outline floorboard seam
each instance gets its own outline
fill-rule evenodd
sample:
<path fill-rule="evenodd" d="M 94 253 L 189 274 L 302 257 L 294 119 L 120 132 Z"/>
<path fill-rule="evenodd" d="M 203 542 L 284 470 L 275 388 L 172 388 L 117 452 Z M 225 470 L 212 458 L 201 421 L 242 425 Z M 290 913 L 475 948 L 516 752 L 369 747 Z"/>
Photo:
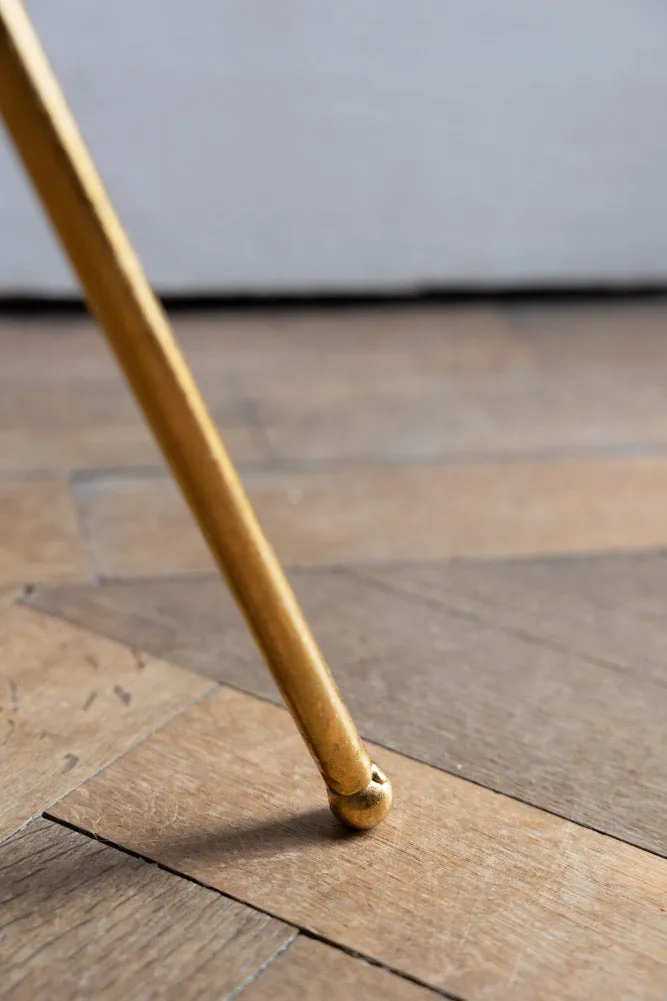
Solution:
<path fill-rule="evenodd" d="M 391 584 L 369 576 L 353 567 L 348 567 L 347 572 L 350 577 L 374 590 L 400 598 L 421 607 L 444 610 L 453 617 L 490 629 L 495 629 L 511 637 L 542 646 L 559 653 L 574 654 L 596 665 L 632 680 L 634 676 L 626 667 L 613 661 L 568 646 L 553 639 L 532 633 L 528 630 L 487 619 L 479 614 L 462 610 L 442 599 L 399 588 Z M 667 689 L 667 683 L 655 677 L 646 677 L 643 682 Z"/>
<path fill-rule="evenodd" d="M 471 564 L 477 567 L 510 563 L 514 565 L 535 562 L 585 561 L 605 558 L 642 557 L 667 558 L 667 549 L 663 543 L 643 546 L 631 546 L 555 551 L 512 552 L 496 554 L 459 554 L 445 555 L 434 558 L 384 558 L 359 562 L 349 562 L 291 563 L 284 566 L 285 571 L 296 576 L 324 573 L 344 572 L 348 570 L 367 572 L 376 569 L 387 570 L 417 567 L 438 567 L 452 565 Z M 186 582 L 193 579 L 204 580 L 219 580 L 220 576 L 213 567 L 206 569 L 197 569 L 156 573 L 114 574 L 99 574 L 95 582 L 78 580 L 72 581 L 32 581 L 34 586 L 49 588 L 66 586 L 79 587 Z M 17 586 L 24 584 L 24 579 L 7 583 Z M 599 607 L 612 607 L 602 603 Z"/>
<path fill-rule="evenodd" d="M 280 946 L 275 951 L 270 957 L 261 964 L 240 984 L 228 995 L 225 1001 L 234 1001 L 244 992 L 246 988 L 265 972 L 272 963 L 281 956 L 286 953 L 299 936 L 300 932 L 294 929 L 290 937 Z"/>
<path fill-rule="evenodd" d="M 312 458 L 275 454 L 268 439 L 268 426 L 254 426 L 247 411 L 243 414 L 245 422 L 226 426 L 230 429 L 244 429 L 261 435 L 261 440 L 255 442 L 263 453 L 259 458 L 240 460 L 236 465 L 241 476 L 249 482 L 264 477 L 272 478 L 284 475 L 314 475 L 351 472 L 361 469 L 369 471 L 453 468 L 472 466 L 500 466 L 547 463 L 560 460 L 586 460 L 664 458 L 667 454 L 667 443 L 638 440 L 630 440 L 597 445 L 562 444 L 535 448 L 461 449 L 444 449 L 421 455 L 406 453 L 382 456 L 371 453 Z M 77 483 L 84 485 L 116 479 L 162 481 L 167 482 L 172 476 L 164 463 L 132 466 L 73 467 L 70 471 Z M 62 469 L 46 467 L 45 474 L 61 473 Z M 256 406 L 256 400 L 246 400 L 247 405 Z M 278 421 L 273 427 L 281 426 Z"/>
<path fill-rule="evenodd" d="M 46 815 L 48 811 L 56 807 L 62 800 L 98 775 L 106 769 L 119 761 L 176 719 L 219 690 L 221 686 L 217 683 L 213 683 L 206 691 L 170 716 L 147 734 L 132 742 L 129 746 L 109 760 L 53 801 L 46 807 L 25 820 L 15 829 L 0 838 L 0 845 L 19 831 L 24 829 L 32 820 L 41 815 Z"/>
<path fill-rule="evenodd" d="M 158 868 L 163 871 L 218 894 L 227 899 L 232 900 L 294 929 L 295 933 L 289 944 L 297 938 L 299 934 L 322 943 L 392 974 L 425 989 L 447 1001 L 470 1001 L 464 997 L 452 994 L 401 970 L 390 966 L 364 953 L 360 953 L 310 929 L 300 926 L 278 914 L 252 903 L 240 897 L 211 885 L 187 873 L 182 872 L 150 857 L 97 834 L 53 814 L 47 810 L 41 815 L 46 819 L 99 843 L 115 849 Z"/>
<path fill-rule="evenodd" d="M 413 754 L 361 731 L 362 738 L 387 751 L 398 754 L 425 767 L 433 769 L 526 806 L 616 841 L 660 858 L 667 858 L 667 852 L 648 847 L 592 825 L 551 808 L 534 803 L 516 794 L 486 783 L 459 772 L 420 758 Z M 193 703 L 177 713 L 145 738 L 137 742 L 136 746 L 160 730 L 174 719 L 216 691 L 227 688 L 278 708 L 287 713 L 286 707 L 280 702 L 227 681 L 215 681 L 213 687 Z M 101 636 L 129 649 L 134 649 L 121 639 L 107 632 L 99 632 L 85 626 L 63 614 L 40 609 L 19 597 L 18 602 L 37 613 L 57 619 L 96 635 Z M 201 677 L 208 677 L 193 669 L 161 657 L 165 661 Z M 150 651 L 142 651 L 148 656 L 155 657 Z M 97 774 L 113 762 L 110 762 L 94 774 Z M 113 760 L 124 757 L 126 751 Z M 80 785 L 89 780 L 85 779 Z"/>

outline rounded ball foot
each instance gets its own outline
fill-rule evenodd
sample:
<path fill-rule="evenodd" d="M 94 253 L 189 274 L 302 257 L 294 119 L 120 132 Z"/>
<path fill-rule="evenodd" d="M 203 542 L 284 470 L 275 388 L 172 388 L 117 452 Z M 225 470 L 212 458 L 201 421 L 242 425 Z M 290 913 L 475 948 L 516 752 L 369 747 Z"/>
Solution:
<path fill-rule="evenodd" d="M 330 807 L 335 817 L 348 826 L 358 830 L 364 830 L 372 828 L 382 821 L 390 812 L 393 802 L 393 793 L 390 781 L 377 766 L 373 763 L 371 782 L 363 790 L 351 795 L 341 795 L 329 790 L 328 794 Z"/>

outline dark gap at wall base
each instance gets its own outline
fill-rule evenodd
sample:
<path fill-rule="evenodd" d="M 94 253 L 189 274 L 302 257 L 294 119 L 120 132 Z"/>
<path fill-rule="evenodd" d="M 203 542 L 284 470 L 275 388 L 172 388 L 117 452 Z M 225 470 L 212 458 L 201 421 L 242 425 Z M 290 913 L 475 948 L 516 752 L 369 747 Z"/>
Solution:
<path fill-rule="evenodd" d="M 395 306 L 425 305 L 442 306 L 482 303 L 491 304 L 570 303 L 577 304 L 664 299 L 667 295 L 667 281 L 663 284 L 636 285 L 527 286 L 506 288 L 475 287 L 439 289 L 416 289 L 412 291 L 323 292 L 279 293 L 211 293 L 167 294 L 160 298 L 170 313 L 201 311 L 303 311 L 327 309 L 342 312 L 359 308 L 389 309 Z M 83 299 L 75 296 L 22 295 L 6 296 L 0 295 L 0 316 L 78 315 L 86 311 Z"/>

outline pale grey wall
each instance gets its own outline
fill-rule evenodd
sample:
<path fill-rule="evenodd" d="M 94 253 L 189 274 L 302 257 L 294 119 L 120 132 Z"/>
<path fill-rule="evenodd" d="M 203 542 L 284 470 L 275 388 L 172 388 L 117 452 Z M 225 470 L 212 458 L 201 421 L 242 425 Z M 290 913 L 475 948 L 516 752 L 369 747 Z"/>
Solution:
<path fill-rule="evenodd" d="M 667 132 L 664 121 L 667 98 L 667 4 L 660 0 L 259 0 L 34 0 L 28 5 L 118 207 L 157 286 L 171 292 L 388 288 L 432 285 L 662 281 L 667 275 Z M 71 280 L 2 137 L 0 145 L 0 292 L 69 291 Z"/>

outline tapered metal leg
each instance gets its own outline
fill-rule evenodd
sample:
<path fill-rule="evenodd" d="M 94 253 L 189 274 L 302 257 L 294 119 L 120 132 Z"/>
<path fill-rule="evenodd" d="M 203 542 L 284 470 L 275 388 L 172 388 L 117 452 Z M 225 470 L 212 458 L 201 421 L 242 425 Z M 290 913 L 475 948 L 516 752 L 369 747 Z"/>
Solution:
<path fill-rule="evenodd" d="M 370 828 L 387 816 L 392 804 L 391 784 L 370 759 L 272 549 L 264 535 L 232 463 L 170 329 L 170 325 L 147 280 L 108 197 L 20 0 L 0 0 L 0 110 L 14 143 L 84 289 L 90 307 L 105 332 L 217 562 L 239 604 L 273 674 L 288 707 L 325 780 L 332 810 L 341 819 L 355 828 Z"/>

